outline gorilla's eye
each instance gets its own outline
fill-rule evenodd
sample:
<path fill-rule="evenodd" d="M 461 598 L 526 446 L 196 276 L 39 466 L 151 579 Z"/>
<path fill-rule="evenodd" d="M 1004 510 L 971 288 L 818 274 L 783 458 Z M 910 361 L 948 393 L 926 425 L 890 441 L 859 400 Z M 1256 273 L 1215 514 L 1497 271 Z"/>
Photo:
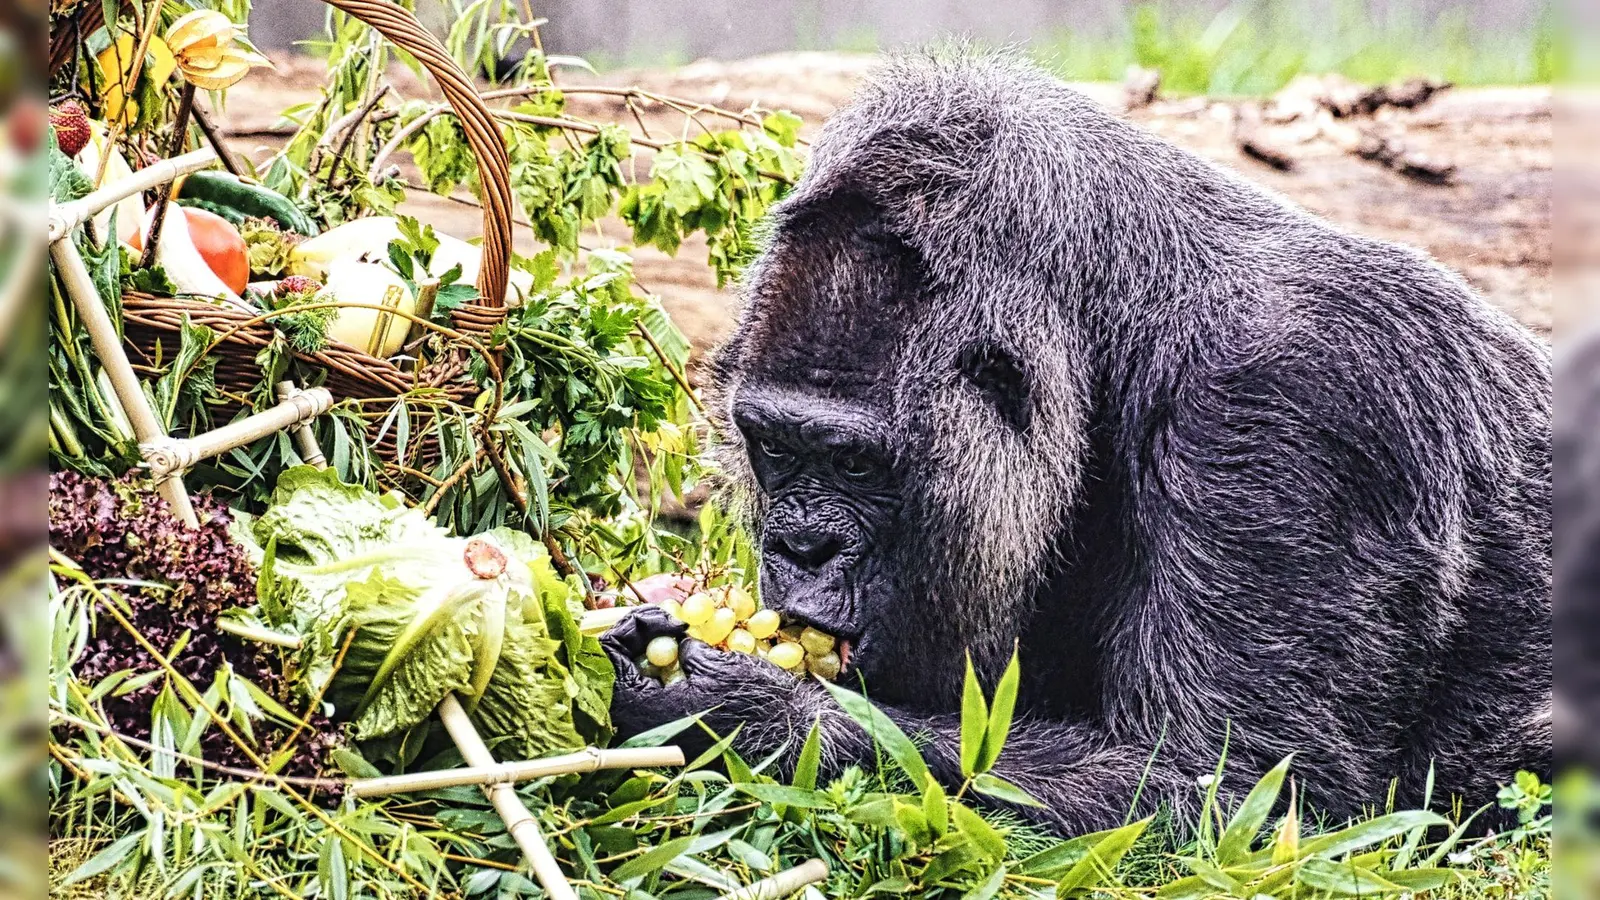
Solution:
<path fill-rule="evenodd" d="M 871 459 L 861 454 L 849 454 L 841 458 L 838 462 L 838 469 L 848 478 L 859 480 L 868 478 L 876 474 L 876 468 Z"/>
<path fill-rule="evenodd" d="M 762 455 L 774 460 L 784 460 L 788 455 L 787 451 L 775 442 L 766 438 L 762 438 L 757 441 L 757 447 Z"/>

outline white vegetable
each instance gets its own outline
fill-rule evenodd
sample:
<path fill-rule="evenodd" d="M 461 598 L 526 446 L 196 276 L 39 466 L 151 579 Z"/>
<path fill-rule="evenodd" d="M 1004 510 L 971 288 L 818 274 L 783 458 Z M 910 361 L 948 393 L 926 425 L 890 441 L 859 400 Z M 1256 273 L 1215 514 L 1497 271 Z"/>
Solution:
<path fill-rule="evenodd" d="M 409 314 L 414 312 L 415 300 L 404 280 L 387 266 L 353 257 L 334 261 L 326 271 L 324 285 L 314 302 L 338 302 L 382 306 Z M 378 357 L 392 356 L 400 351 L 412 323 L 410 319 L 371 308 L 342 308 L 329 326 L 328 336 Z"/>
<path fill-rule="evenodd" d="M 183 208 L 171 201 L 163 218 L 161 237 L 157 246 L 155 260 L 180 293 L 204 296 L 253 312 L 257 311 L 255 307 L 238 296 L 216 275 L 192 242 Z M 141 228 L 145 241 L 148 241 L 154 218 L 152 209 L 145 217 Z"/>
<path fill-rule="evenodd" d="M 105 209 L 93 218 L 97 239 L 104 241 L 108 238 L 111 218 L 114 210 L 117 218 L 117 239 L 127 242 L 136 230 L 145 227 L 145 207 L 139 194 L 134 194 Z M 81 169 L 92 180 L 99 174 L 102 155 L 106 147 L 106 135 L 100 122 L 91 121 L 91 137 L 75 159 Z M 95 188 L 110 186 L 132 175 L 132 171 L 119 149 L 112 145 L 103 178 Z"/>
<path fill-rule="evenodd" d="M 289 265 L 290 273 L 315 278 L 325 282 L 331 266 L 338 260 L 354 259 L 372 262 L 387 259 L 389 243 L 402 237 L 395 217 L 368 217 L 351 221 L 297 244 L 292 252 Z M 436 234 L 439 244 L 430 263 L 429 274 L 435 277 L 441 276 L 458 264 L 462 267 L 459 283 L 475 284 L 480 270 L 481 248 L 449 235 Z M 512 270 L 505 299 L 507 304 L 515 304 L 533 288 L 532 276 L 520 270 Z"/>

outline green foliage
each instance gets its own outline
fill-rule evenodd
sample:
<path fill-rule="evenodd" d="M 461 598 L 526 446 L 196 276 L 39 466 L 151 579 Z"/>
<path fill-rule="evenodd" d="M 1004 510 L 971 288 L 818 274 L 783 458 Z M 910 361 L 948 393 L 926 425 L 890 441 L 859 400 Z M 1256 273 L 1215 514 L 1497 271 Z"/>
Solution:
<path fill-rule="evenodd" d="M 1550 83 L 1568 69 L 1568 42 L 1556 11 L 1545 10 L 1530 23 L 1508 35 L 1504 30 L 1474 28 L 1469 7 L 1448 5 L 1427 13 L 1402 5 L 1374 9 L 1374 4 L 1352 0 L 1323 5 L 1270 0 L 1235 0 L 1213 13 L 1155 1 L 1131 5 L 1113 35 L 1062 31 L 1034 43 L 1035 54 L 1068 80 L 1121 80 L 1129 64 L 1161 70 L 1163 89 L 1178 94 L 1253 95 L 1273 93 L 1298 74 L 1339 73 L 1361 82 L 1376 83 L 1425 74 L 1460 84 Z"/>
<path fill-rule="evenodd" d="M 651 244 L 668 253 L 675 253 L 686 235 L 699 230 L 707 236 L 711 262 L 721 287 L 736 276 L 755 254 L 754 226 L 769 205 L 782 197 L 802 169 L 795 151 L 799 120 L 791 114 L 779 112 L 763 116 L 760 131 L 744 130 L 705 134 L 688 143 L 664 147 L 655 154 L 649 181 L 629 188 L 618 210 L 639 244 Z"/>
<path fill-rule="evenodd" d="M 820 896 L 1203 898 L 1236 897 L 1307 900 L 1345 896 L 1459 898 L 1548 895 L 1549 832 L 1463 842 L 1461 830 L 1432 812 L 1396 811 L 1328 830 L 1310 828 L 1298 803 L 1283 803 L 1288 761 L 1263 777 L 1231 811 L 1213 799 L 1199 816 L 1224 823 L 1211 845 L 1192 841 L 1150 819 L 1066 840 L 1049 839 L 979 800 L 940 788 L 909 736 L 857 693 L 833 688 L 842 708 L 874 734 L 889 763 L 873 775 L 851 766 L 829 781 L 817 777 L 826 749 L 819 729 L 809 732 L 791 778 L 777 778 L 772 759 L 745 761 L 725 737 L 683 770 L 594 773 L 523 784 L 519 792 L 568 873 L 603 894 L 628 891 L 656 897 L 718 895 L 816 856 L 830 866 Z M 267 777 L 252 781 L 219 780 L 102 733 L 81 730 L 56 751 L 95 774 L 77 781 L 61 765 L 52 768 L 59 815 L 71 817 L 93 841 L 55 880 L 150 895 L 194 892 L 251 894 L 268 877 L 295 893 L 360 896 L 515 896 L 534 891 L 501 819 L 475 787 L 449 788 L 385 803 L 349 801 L 335 806 L 309 799 L 305 787 Z M 79 685 L 63 676 L 67 656 L 86 640 L 83 619 L 57 598 L 51 708 L 85 718 L 93 713 L 87 699 L 115 685 Z M 152 715 L 171 726 L 152 730 L 180 737 L 208 728 L 208 707 L 230 721 L 245 712 L 227 708 L 225 694 L 176 684 Z M 405 748 L 408 771 L 459 765 L 455 752 L 418 744 Z M 333 759 L 352 777 L 379 775 L 395 762 L 342 750 Z M 697 723 L 686 719 L 632 739 L 623 746 L 660 746 Z M 142 814 L 128 813 L 109 793 L 113 789 L 161 799 Z M 962 726 L 987 738 L 991 714 L 968 703 Z M 1543 793 L 1525 776 L 1519 780 L 1523 796 Z"/>

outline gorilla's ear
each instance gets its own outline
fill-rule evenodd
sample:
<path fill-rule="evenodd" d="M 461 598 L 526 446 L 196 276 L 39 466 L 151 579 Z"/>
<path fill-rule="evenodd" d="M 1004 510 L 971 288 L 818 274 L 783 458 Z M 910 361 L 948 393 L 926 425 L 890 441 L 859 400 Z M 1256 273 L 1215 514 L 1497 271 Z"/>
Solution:
<path fill-rule="evenodd" d="M 1026 433 L 1031 422 L 1032 410 L 1031 385 L 1029 377 L 1017 359 L 1003 348 L 992 342 L 984 341 L 970 345 L 963 350 L 958 361 L 958 368 L 961 374 L 995 409 L 1002 419 L 1019 435 Z"/>

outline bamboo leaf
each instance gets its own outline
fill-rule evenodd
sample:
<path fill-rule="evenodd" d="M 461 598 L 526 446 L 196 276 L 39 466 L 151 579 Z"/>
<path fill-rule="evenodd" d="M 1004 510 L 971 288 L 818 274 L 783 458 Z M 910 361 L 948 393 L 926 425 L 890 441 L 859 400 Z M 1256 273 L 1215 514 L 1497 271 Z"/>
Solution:
<path fill-rule="evenodd" d="M 1385 879 L 1368 870 L 1350 863 L 1343 863 L 1320 858 L 1305 859 L 1298 869 L 1295 877 L 1298 883 L 1314 889 L 1342 896 L 1357 896 L 1396 895 L 1404 891 L 1401 886 Z"/>
<path fill-rule="evenodd" d="M 1417 892 L 1438 890 L 1460 880 L 1462 876 L 1459 872 L 1448 868 L 1418 868 L 1388 871 L 1382 874 L 1384 878 L 1408 891 Z"/>
<path fill-rule="evenodd" d="M 922 811 L 934 840 L 942 837 L 948 828 L 949 818 L 946 796 L 942 786 L 935 780 L 930 780 L 923 793 Z"/>
<path fill-rule="evenodd" d="M 985 772 L 992 768 L 998 759 L 1005 743 L 1013 717 L 1019 686 L 1020 674 L 1018 656 L 1016 650 L 996 687 L 989 715 L 982 751 L 979 755 L 975 768 L 976 772 Z"/>
<path fill-rule="evenodd" d="M 702 853 L 725 843 L 742 828 L 737 826 L 707 835 L 692 835 L 668 841 L 640 856 L 627 862 L 611 873 L 611 878 L 618 882 L 626 882 L 658 871 L 677 858 L 687 853 Z"/>
<path fill-rule="evenodd" d="M 925 790 L 932 777 L 916 745 L 889 717 L 870 702 L 866 697 L 826 681 L 820 681 L 848 715 L 864 728 L 873 739 L 899 766 L 911 779 L 918 791 Z"/>
<path fill-rule="evenodd" d="M 1416 828 L 1449 825 L 1448 821 L 1435 813 L 1421 810 L 1413 810 L 1387 814 L 1330 834 L 1322 835 L 1302 843 L 1302 854 L 1306 856 L 1336 857 L 1408 832 Z"/>
<path fill-rule="evenodd" d="M 966 662 L 966 672 L 963 690 L 960 738 L 960 757 L 963 776 L 969 778 L 977 774 L 977 765 L 982 749 L 987 728 L 989 711 L 975 672 L 969 652 Z"/>
<path fill-rule="evenodd" d="M 1214 859 L 1218 866 L 1227 867 L 1246 859 L 1256 837 L 1260 832 L 1276 803 L 1292 760 L 1292 755 L 1285 758 L 1257 782 L 1246 797 L 1219 839 Z"/>
<path fill-rule="evenodd" d="M 67 876 L 62 882 L 62 886 L 70 885 L 93 878 L 110 870 L 124 861 L 145 836 L 145 832 L 140 831 L 126 835 L 102 849 Z"/>
<path fill-rule="evenodd" d="M 1151 819 L 1146 818 L 1106 833 L 1067 873 L 1058 884 L 1056 896 L 1062 898 L 1077 895 L 1107 884 L 1116 866 L 1143 833 Z"/>
<path fill-rule="evenodd" d="M 971 840 L 975 848 L 991 862 L 998 862 L 1006 857 L 1007 847 L 1004 837 L 991 825 L 969 807 L 959 802 L 950 802 L 948 805 L 953 825 Z"/>
<path fill-rule="evenodd" d="M 764 802 L 774 804 L 782 804 L 790 807 L 808 809 L 829 809 L 835 807 L 833 802 L 825 793 L 784 785 L 770 784 L 737 783 L 733 786 L 739 791 Z"/>
<path fill-rule="evenodd" d="M 1026 807 L 1043 808 L 1044 804 L 1018 785 L 990 773 L 981 773 L 973 779 L 972 786 L 975 791 L 1002 801 Z"/>
<path fill-rule="evenodd" d="M 816 787 L 821 755 L 820 717 L 813 725 L 808 734 L 797 760 L 791 784 L 795 787 L 810 790 Z"/>

